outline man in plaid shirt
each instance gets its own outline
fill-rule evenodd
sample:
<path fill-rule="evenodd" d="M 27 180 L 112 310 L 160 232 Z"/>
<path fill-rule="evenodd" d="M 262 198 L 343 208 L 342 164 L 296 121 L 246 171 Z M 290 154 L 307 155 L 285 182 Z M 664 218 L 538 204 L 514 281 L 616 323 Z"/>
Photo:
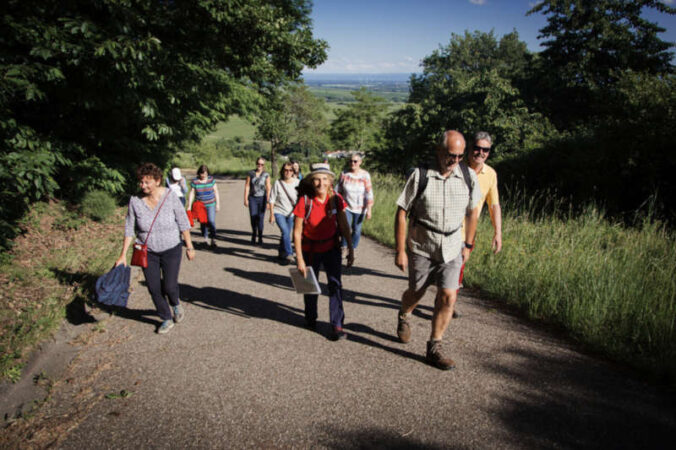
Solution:
<path fill-rule="evenodd" d="M 476 173 L 462 162 L 466 145 L 463 135 L 457 131 L 451 130 L 444 132 L 436 148 L 436 164 L 426 171 L 427 185 L 420 198 L 416 199 L 421 171 L 416 169 L 408 179 L 403 191 L 397 201 L 398 208 L 395 218 L 396 264 L 402 271 L 409 270 L 409 287 L 403 294 L 399 315 L 397 333 L 402 343 L 410 342 L 411 332 L 409 322 L 410 314 L 431 284 L 437 285 L 431 333 L 427 346 L 426 361 L 432 365 L 445 370 L 455 367 L 454 361 L 442 354 L 441 343 L 443 335 L 450 322 L 457 297 L 459 275 L 461 266 L 469 257 L 477 225 L 481 194 Z M 463 219 L 466 219 L 465 241 L 461 231 Z M 410 221 L 407 234 L 407 214 L 410 210 Z"/>

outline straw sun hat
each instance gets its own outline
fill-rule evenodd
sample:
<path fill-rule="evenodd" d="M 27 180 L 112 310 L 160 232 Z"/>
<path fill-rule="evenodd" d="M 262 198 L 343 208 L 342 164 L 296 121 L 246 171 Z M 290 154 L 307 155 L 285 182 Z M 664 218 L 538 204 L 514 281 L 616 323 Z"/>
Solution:
<path fill-rule="evenodd" d="M 310 173 L 305 176 L 308 180 L 316 175 L 323 174 L 328 174 L 331 178 L 335 179 L 335 175 L 330 169 L 330 165 L 326 163 L 315 163 L 310 165 Z"/>

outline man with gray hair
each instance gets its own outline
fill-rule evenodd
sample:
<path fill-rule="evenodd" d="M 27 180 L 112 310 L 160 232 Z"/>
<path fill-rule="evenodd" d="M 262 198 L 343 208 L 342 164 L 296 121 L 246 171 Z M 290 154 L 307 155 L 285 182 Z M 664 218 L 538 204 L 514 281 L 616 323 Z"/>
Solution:
<path fill-rule="evenodd" d="M 395 218 L 396 264 L 402 271 L 409 270 L 409 285 L 402 297 L 402 303 L 398 318 L 397 334 L 401 342 L 406 343 L 411 340 L 410 315 L 431 284 L 436 284 L 437 288 L 430 338 L 427 344 L 426 362 L 443 370 L 455 367 L 454 361 L 442 354 L 441 343 L 443 335 L 451 320 L 457 294 L 461 266 L 469 257 L 476 230 L 480 198 L 479 184 L 475 173 L 462 161 L 466 144 L 462 134 L 454 130 L 444 131 L 436 150 L 435 165 L 429 169 L 418 168 L 410 176 L 397 202 L 398 207 Z M 464 243 L 461 228 L 466 217 L 466 230 Z M 409 218 L 408 234 L 407 229 L 407 211 Z"/>

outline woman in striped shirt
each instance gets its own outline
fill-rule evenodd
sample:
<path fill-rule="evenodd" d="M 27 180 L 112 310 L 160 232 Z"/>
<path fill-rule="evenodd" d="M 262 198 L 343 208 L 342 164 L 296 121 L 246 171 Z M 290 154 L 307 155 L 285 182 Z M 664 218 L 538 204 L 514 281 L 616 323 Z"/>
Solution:
<path fill-rule="evenodd" d="M 352 238 L 353 248 L 356 249 L 360 240 L 361 230 L 364 219 L 371 219 L 371 211 L 374 200 L 370 176 L 366 170 L 360 168 L 362 157 L 357 153 L 353 153 L 349 162 L 350 170 L 342 173 L 340 177 L 336 191 L 342 195 L 347 205 L 345 211 L 348 224 L 352 234 Z M 343 248 L 347 245 L 343 240 Z"/>
<path fill-rule="evenodd" d="M 210 174 L 206 165 L 201 165 L 197 172 L 197 178 L 194 178 L 191 183 L 191 191 L 189 195 L 188 209 L 192 210 L 193 201 L 198 201 L 204 204 L 207 212 L 207 218 L 208 224 L 200 223 L 201 232 L 206 242 L 209 237 L 209 232 L 211 239 L 210 247 L 215 248 L 216 228 L 215 221 L 216 211 L 220 211 L 220 201 L 218 191 L 215 180 Z"/>

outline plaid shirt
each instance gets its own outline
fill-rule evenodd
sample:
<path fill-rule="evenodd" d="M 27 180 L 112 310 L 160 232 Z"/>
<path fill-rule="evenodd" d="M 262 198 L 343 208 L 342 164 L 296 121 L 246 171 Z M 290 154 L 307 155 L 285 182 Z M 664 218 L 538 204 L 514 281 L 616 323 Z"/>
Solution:
<path fill-rule="evenodd" d="M 427 169 L 428 185 L 416 205 L 412 205 L 418 188 L 420 170 L 415 170 L 408 180 L 402 192 L 397 201 L 397 205 L 406 211 L 414 206 L 416 221 L 447 233 L 458 230 L 447 236 L 430 230 L 420 224 L 409 226 L 407 244 L 408 248 L 412 253 L 424 256 L 434 261 L 445 263 L 457 257 L 462 250 L 463 234 L 460 230 L 464 217 L 470 214 L 472 209 L 478 206 L 481 200 L 481 194 L 477 177 L 473 170 L 469 170 L 471 189 L 467 186 L 460 167 L 460 162 L 446 179 L 435 169 Z"/>

